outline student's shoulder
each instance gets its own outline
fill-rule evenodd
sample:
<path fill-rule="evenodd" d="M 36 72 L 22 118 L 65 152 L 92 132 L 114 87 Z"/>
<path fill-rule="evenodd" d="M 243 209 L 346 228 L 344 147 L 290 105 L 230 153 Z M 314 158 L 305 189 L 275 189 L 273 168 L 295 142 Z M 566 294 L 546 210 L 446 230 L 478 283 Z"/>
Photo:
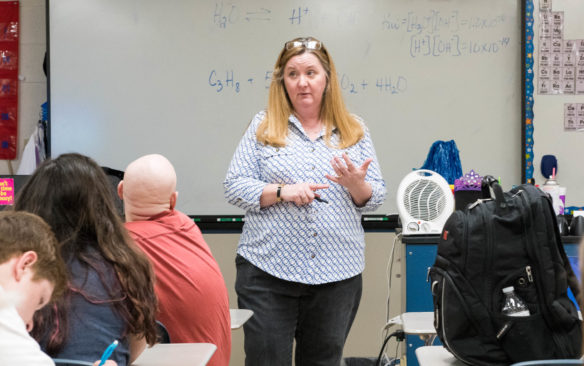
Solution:
<path fill-rule="evenodd" d="M 145 240 L 149 238 L 154 235 L 158 235 L 160 232 L 159 227 L 160 229 L 161 225 L 157 220 L 142 220 L 138 221 L 126 222 L 125 226 L 131 238 L 135 241 Z"/>
<path fill-rule="evenodd" d="M 39 345 L 26 331 L 26 327 L 15 307 L 8 308 L 0 309 L 0 365 L 54 365 L 50 357 L 42 351 Z"/>

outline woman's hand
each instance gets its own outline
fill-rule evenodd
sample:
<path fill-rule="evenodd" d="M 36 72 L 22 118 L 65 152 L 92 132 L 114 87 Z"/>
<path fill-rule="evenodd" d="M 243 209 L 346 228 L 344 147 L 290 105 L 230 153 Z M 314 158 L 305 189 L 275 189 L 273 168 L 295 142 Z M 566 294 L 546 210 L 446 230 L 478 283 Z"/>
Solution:
<path fill-rule="evenodd" d="M 365 177 L 369 166 L 373 159 L 369 158 L 359 167 L 355 166 L 346 153 L 342 153 L 342 158 L 335 157 L 331 160 L 331 164 L 337 176 L 326 175 L 326 178 L 334 182 L 350 189 L 353 186 L 361 184 L 365 181 Z"/>
<path fill-rule="evenodd" d="M 314 191 L 321 189 L 325 189 L 329 188 L 329 184 L 302 183 L 298 183 L 296 184 L 286 185 L 282 187 L 280 197 L 285 201 L 295 202 L 294 203 L 300 206 L 310 204 L 314 200 L 316 196 L 320 196 Z"/>
<path fill-rule="evenodd" d="M 372 190 L 371 185 L 365 181 L 366 174 L 369 166 L 373 160 L 372 158 L 366 159 L 362 165 L 358 167 L 351 161 L 346 153 L 342 153 L 342 158 L 335 157 L 331 160 L 331 164 L 337 176 L 325 175 L 326 178 L 347 188 L 354 202 L 358 206 L 363 206 L 371 198 Z"/>
<path fill-rule="evenodd" d="M 276 184 L 267 184 L 264 189 L 260 198 L 260 207 L 266 207 L 278 203 L 277 192 L 277 187 L 281 185 L 280 196 L 281 200 L 292 202 L 300 206 L 310 204 L 319 194 L 315 192 L 316 190 L 329 188 L 329 184 L 303 183 L 299 183 L 295 184 L 290 184 L 286 185 Z"/>

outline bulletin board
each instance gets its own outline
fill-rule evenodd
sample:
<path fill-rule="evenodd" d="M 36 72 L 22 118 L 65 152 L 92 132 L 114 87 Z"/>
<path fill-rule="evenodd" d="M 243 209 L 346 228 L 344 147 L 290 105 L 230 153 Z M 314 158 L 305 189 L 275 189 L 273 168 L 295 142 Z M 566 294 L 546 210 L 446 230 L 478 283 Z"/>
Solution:
<path fill-rule="evenodd" d="M 17 152 L 18 130 L 18 77 L 19 55 L 19 5 L 18 1 L 11 1 L 9 2 L 0 2 L 0 159 L 9 160 L 15 159 Z"/>

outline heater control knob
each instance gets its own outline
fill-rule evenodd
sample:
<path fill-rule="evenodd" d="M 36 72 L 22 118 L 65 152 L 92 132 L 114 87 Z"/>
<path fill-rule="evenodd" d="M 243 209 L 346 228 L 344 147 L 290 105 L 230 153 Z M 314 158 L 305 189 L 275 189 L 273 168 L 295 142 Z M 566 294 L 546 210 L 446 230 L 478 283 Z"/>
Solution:
<path fill-rule="evenodd" d="M 407 226 L 408 231 L 412 232 L 416 232 L 419 231 L 419 227 L 418 223 L 414 222 L 409 222 Z"/>

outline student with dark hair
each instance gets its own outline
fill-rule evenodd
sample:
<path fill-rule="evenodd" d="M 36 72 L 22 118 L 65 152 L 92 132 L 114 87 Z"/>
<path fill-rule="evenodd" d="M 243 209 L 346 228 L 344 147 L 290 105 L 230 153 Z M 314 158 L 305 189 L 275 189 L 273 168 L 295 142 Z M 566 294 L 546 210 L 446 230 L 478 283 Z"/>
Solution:
<path fill-rule="evenodd" d="M 79 154 L 64 154 L 53 160 L 49 160 L 40 165 L 19 193 L 15 203 L 15 209 L 32 212 L 43 218 L 52 228 L 57 238 L 62 244 L 61 252 L 71 278 L 64 297 L 53 306 L 42 310 L 36 315 L 33 335 L 48 354 L 54 357 L 90 361 L 94 360 L 115 340 L 119 340 L 119 345 L 111 357 L 121 366 L 129 364 L 141 353 L 147 343 L 151 345 L 156 342 L 156 331 L 155 318 L 157 303 L 153 287 L 153 270 L 147 258 L 129 237 L 115 209 L 109 181 L 102 170 L 93 159 Z"/>

